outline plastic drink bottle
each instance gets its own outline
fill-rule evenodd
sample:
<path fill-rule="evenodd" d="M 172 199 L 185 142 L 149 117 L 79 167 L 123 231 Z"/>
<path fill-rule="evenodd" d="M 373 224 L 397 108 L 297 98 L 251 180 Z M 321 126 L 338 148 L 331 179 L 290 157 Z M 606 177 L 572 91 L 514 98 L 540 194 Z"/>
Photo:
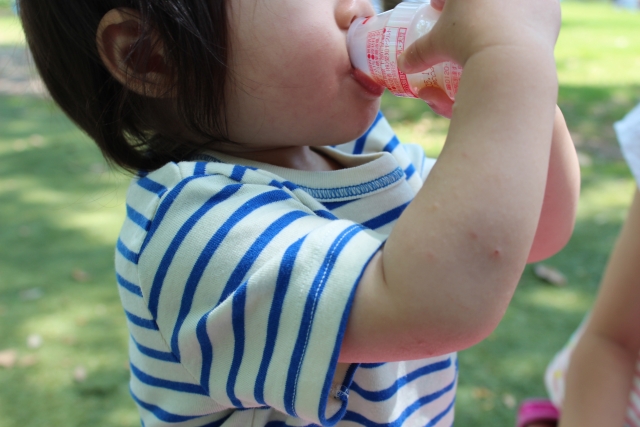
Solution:
<path fill-rule="evenodd" d="M 387 88 L 396 96 L 417 98 L 419 90 L 425 87 L 439 87 L 453 100 L 457 91 L 462 70 L 461 66 L 453 62 L 444 62 L 419 73 L 407 74 L 400 71 L 397 66 L 397 57 L 414 41 L 431 30 L 439 17 L 440 12 L 431 7 L 430 3 L 405 3 L 399 4 L 392 10 L 367 18 L 356 19 L 349 28 L 347 37 L 348 51 L 353 66 L 366 74 L 378 84 Z"/>

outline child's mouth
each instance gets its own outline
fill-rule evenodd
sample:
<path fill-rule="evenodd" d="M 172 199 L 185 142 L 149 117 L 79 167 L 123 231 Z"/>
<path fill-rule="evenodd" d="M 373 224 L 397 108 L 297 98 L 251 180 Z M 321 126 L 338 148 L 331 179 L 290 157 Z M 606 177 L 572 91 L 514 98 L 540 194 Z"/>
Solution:
<path fill-rule="evenodd" d="M 368 92 L 378 97 L 381 96 L 385 88 L 377 83 L 370 77 L 359 69 L 353 68 L 351 74 L 354 79 Z"/>

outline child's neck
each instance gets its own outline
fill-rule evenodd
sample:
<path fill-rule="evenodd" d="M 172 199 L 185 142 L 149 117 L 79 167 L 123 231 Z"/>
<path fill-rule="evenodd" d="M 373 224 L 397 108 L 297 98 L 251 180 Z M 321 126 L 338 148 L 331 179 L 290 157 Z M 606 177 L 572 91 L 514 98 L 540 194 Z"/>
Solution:
<path fill-rule="evenodd" d="M 230 155 L 286 168 L 308 171 L 329 171 L 338 170 L 344 168 L 336 160 L 327 156 L 320 151 L 315 150 L 308 146 L 294 146 L 290 147 L 267 148 L 269 149 L 236 152 L 226 151 Z"/>

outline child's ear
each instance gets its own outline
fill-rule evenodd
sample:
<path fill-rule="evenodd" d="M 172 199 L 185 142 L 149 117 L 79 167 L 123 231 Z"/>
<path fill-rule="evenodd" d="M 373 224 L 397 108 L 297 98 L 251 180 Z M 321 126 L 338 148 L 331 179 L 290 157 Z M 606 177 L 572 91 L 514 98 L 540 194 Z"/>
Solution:
<path fill-rule="evenodd" d="M 170 93 L 170 81 L 171 75 L 169 67 L 166 62 L 162 43 L 153 30 L 149 30 L 145 36 L 139 13 L 133 9 L 123 8 L 109 10 L 102 18 L 97 29 L 96 40 L 98 51 L 102 61 L 113 77 L 130 90 L 142 95 L 157 98 L 167 97 Z"/>

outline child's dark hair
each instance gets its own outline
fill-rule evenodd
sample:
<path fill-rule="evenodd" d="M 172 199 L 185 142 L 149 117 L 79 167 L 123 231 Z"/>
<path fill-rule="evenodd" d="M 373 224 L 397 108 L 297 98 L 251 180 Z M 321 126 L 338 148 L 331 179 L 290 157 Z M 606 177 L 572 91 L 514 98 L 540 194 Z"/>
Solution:
<path fill-rule="evenodd" d="M 183 160 L 202 146 L 196 142 L 177 138 L 169 132 L 153 128 L 146 112 L 154 101 L 128 90 L 111 75 L 101 61 L 96 42 L 96 33 L 101 19 L 109 10 L 117 8 L 130 8 L 140 12 L 142 39 L 152 40 L 152 29 L 164 45 L 165 57 L 171 68 L 172 91 L 181 125 L 200 140 L 215 141 L 226 140 L 226 121 L 223 109 L 228 45 L 226 0 L 19 0 L 19 11 L 28 44 L 39 72 L 52 97 L 73 121 L 93 138 L 107 160 L 131 171 L 155 169 L 170 161 Z M 138 43 L 131 48 L 135 55 L 136 48 L 144 44 Z"/>

